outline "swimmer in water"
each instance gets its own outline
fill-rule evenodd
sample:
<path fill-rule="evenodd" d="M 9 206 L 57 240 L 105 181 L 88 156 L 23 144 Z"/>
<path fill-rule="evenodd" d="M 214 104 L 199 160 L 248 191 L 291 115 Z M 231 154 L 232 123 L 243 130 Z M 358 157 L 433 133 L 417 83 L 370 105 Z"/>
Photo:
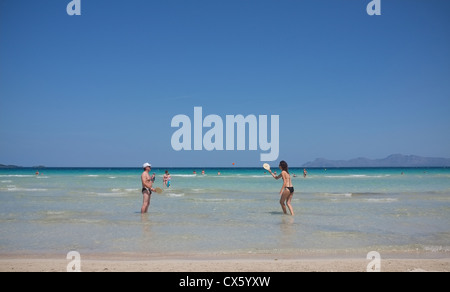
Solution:
<path fill-rule="evenodd" d="M 163 176 L 163 184 L 165 187 L 169 187 L 170 185 L 170 180 L 171 178 L 169 173 L 168 170 L 166 170 L 164 175 Z"/>

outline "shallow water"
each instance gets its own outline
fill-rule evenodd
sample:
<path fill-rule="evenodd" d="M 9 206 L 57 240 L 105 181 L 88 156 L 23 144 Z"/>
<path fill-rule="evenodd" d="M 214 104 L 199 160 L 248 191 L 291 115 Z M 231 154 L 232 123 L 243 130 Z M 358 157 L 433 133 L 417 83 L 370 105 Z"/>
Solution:
<path fill-rule="evenodd" d="M 282 214 L 278 199 L 282 181 L 274 179 L 262 169 L 206 169 L 206 175 L 192 175 L 193 169 L 171 169 L 171 187 L 159 195 L 153 193 L 149 213 L 141 216 L 140 169 L 81 169 L 56 168 L 46 169 L 37 177 L 32 169 L 20 169 L 0 170 L 0 252 L 57 252 L 66 253 L 71 250 L 82 252 L 106 252 L 186 253 L 191 252 L 234 253 L 282 252 L 317 250 L 414 250 L 438 252 L 450 252 L 450 170 L 445 168 L 429 168 L 399 169 L 395 168 L 345 169 L 308 169 L 308 176 L 303 178 L 301 169 L 290 169 L 299 176 L 292 179 L 295 191 L 292 203 L 296 214 L 292 217 Z M 165 169 L 153 169 L 157 176 L 156 186 L 162 187 L 162 176 Z"/>

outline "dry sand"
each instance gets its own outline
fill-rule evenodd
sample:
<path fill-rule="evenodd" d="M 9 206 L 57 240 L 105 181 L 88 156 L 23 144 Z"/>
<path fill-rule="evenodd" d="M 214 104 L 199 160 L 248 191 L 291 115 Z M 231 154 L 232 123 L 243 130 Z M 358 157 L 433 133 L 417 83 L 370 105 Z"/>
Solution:
<path fill-rule="evenodd" d="M 281 257 L 274 255 L 262 255 L 250 256 L 246 255 L 220 256 L 168 256 L 170 257 L 145 255 L 95 255 L 81 256 L 81 271 L 86 272 L 313 272 L 365 272 L 367 266 L 370 261 L 364 258 L 347 257 L 304 257 L 290 258 L 285 255 Z M 67 266 L 71 261 L 66 259 L 65 256 L 49 255 L 4 255 L 0 256 L 0 272 L 67 272 Z M 450 257 L 428 258 L 418 258 L 414 256 L 407 258 L 403 254 L 401 258 L 381 258 L 380 268 L 381 272 L 422 272 L 426 271 L 441 272 L 450 272 Z"/>

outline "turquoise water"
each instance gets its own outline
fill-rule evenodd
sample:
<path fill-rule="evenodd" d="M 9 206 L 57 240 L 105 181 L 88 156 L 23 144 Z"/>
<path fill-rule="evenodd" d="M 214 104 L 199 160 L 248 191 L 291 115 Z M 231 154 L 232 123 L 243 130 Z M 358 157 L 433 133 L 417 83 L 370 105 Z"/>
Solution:
<path fill-rule="evenodd" d="M 197 175 L 192 174 L 193 169 L 169 169 L 172 177 L 170 189 L 166 189 L 162 195 L 153 194 L 148 214 L 141 215 L 140 169 L 81 169 L 56 168 L 41 170 L 41 174 L 36 176 L 33 169 L 0 169 L 0 253 L 50 252 L 65 253 L 73 249 L 83 253 L 112 253 L 117 252 L 169 254 L 199 253 L 279 253 L 297 251 L 329 251 L 368 250 L 450 252 L 450 169 L 442 168 L 394 169 L 390 168 L 358 169 L 308 169 L 308 176 L 303 178 L 302 169 L 290 169 L 299 176 L 292 179 L 295 189 L 293 201 L 295 216 L 283 215 L 278 200 L 282 181 L 274 179 L 262 169 L 205 169 L 207 174 L 201 175 L 201 169 L 196 169 Z M 165 169 L 153 169 L 157 175 L 156 186 L 162 187 L 162 176 Z"/>

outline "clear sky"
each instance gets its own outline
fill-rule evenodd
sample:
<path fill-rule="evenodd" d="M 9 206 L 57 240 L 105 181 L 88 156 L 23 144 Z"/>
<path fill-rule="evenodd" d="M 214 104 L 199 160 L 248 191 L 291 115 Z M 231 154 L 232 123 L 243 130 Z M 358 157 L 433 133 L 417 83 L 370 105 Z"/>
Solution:
<path fill-rule="evenodd" d="M 174 115 L 185 114 L 193 120 L 194 106 L 202 106 L 204 116 L 214 114 L 223 118 L 227 115 L 279 115 L 279 160 L 284 159 L 292 166 L 299 166 L 316 158 L 347 159 L 356 157 L 381 158 L 397 153 L 450 158 L 450 0 L 382 0 L 381 16 L 369 16 L 366 12 L 367 0 L 127 0 L 81 0 L 81 16 L 68 16 L 66 7 L 70 0 L 0 0 L 0 163 L 21 165 L 135 167 L 147 161 L 156 166 L 232 166 L 260 166 L 260 151 L 173 151 L 170 139 L 177 128 L 170 127 Z"/>

